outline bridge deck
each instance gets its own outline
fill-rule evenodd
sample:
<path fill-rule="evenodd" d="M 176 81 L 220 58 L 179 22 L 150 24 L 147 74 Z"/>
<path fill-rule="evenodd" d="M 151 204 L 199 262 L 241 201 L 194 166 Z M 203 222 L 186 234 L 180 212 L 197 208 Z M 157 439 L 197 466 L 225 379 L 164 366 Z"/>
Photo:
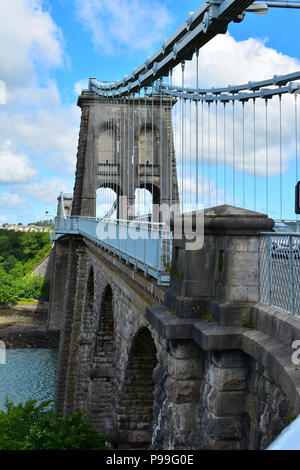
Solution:
<path fill-rule="evenodd" d="M 157 280 L 158 285 L 169 285 L 170 281 L 169 267 L 171 260 L 172 245 L 171 232 L 165 229 L 162 224 L 130 220 L 132 221 L 101 219 L 85 217 L 57 217 L 55 221 L 55 236 L 51 239 L 56 240 L 65 235 L 81 235 L 87 238 L 97 245 L 109 250 L 111 253 L 130 264 L 136 269 L 143 271 L 145 276 L 149 275 Z"/>

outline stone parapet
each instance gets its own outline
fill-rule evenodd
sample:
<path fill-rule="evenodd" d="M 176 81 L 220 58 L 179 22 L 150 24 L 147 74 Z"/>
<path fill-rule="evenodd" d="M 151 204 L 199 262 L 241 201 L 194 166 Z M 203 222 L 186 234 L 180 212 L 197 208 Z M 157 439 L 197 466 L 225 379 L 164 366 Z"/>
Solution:
<path fill-rule="evenodd" d="M 204 244 L 202 250 L 187 250 L 185 240 L 174 240 L 173 257 L 171 272 L 171 284 L 166 295 L 166 305 L 178 316 L 186 318 L 212 315 L 220 325 L 235 325 L 249 322 L 250 306 L 259 301 L 259 232 L 271 230 L 275 222 L 263 214 L 226 205 L 223 205 L 204 210 Z M 197 233 L 196 221 L 198 215 L 194 212 L 186 215 L 193 221 L 187 225 L 193 228 L 194 233 Z M 188 241 L 192 234 L 185 234 Z"/>

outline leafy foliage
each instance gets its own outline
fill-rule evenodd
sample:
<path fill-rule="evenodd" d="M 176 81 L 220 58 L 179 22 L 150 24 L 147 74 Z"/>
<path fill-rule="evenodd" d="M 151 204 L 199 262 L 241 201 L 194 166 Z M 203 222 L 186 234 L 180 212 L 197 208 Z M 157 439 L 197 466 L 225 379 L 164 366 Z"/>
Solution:
<path fill-rule="evenodd" d="M 54 412 L 49 406 L 52 402 L 51 400 L 40 403 L 36 400 L 29 399 L 24 403 L 15 405 L 6 399 L 6 411 L 0 411 L 0 450 L 107 450 L 106 442 L 111 439 L 101 437 L 97 432 L 93 430 L 93 426 L 85 422 L 85 413 L 82 411 L 78 411 L 69 418 L 64 420 L 60 414 Z"/>
<path fill-rule="evenodd" d="M 28 299 L 49 299 L 50 282 L 39 276 L 26 276 L 51 252 L 51 246 L 49 234 L 41 232 L 32 233 L 28 233 L 0 230 L 0 302 L 8 303 L 9 302 L 17 302 L 20 297 Z"/>

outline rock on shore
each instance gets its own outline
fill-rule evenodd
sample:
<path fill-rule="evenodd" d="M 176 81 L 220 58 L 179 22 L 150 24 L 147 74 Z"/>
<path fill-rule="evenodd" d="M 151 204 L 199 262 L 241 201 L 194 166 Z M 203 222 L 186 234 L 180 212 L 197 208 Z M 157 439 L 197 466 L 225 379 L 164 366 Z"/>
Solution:
<path fill-rule="evenodd" d="M 46 327 L 48 304 L 46 303 L 34 305 L 22 304 L 6 306 L 2 305 L 0 308 L 0 340 L 4 341 L 7 349 L 39 348 L 48 349 L 58 349 L 59 343 L 59 331 L 50 330 Z"/>

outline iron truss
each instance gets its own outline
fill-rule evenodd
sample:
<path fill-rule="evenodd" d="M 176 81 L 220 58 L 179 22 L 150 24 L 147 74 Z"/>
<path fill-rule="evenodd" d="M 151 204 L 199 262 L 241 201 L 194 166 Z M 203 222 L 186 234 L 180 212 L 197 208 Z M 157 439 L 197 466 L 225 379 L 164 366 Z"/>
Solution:
<path fill-rule="evenodd" d="M 116 97 L 130 94 L 136 92 L 145 87 L 152 85 L 154 81 L 164 76 L 168 76 L 170 71 L 181 62 L 187 60 L 191 60 L 195 52 L 196 52 L 218 34 L 226 34 L 229 22 L 240 22 L 244 19 L 245 11 L 253 2 L 253 0 L 206 0 L 195 13 L 189 13 L 185 21 L 170 38 L 164 41 L 160 49 L 152 57 L 147 57 L 144 63 L 133 71 L 130 75 L 126 76 L 121 80 L 114 82 L 101 82 L 92 77 L 89 82 L 89 90 L 94 92 L 101 96 L 110 97 Z"/>
<path fill-rule="evenodd" d="M 198 89 L 190 88 L 184 88 L 176 86 L 171 86 L 162 82 L 157 86 L 157 90 L 174 97 L 196 101 L 214 102 L 219 101 L 225 103 L 231 101 L 246 101 L 257 98 L 270 99 L 274 96 L 289 93 L 300 93 L 300 83 L 294 83 L 294 81 L 300 79 L 300 71 L 296 72 L 279 76 L 275 76 L 271 79 L 255 82 L 250 82 L 242 85 L 230 86 L 223 88 Z M 269 86 L 273 86 L 273 88 L 264 88 Z"/>

